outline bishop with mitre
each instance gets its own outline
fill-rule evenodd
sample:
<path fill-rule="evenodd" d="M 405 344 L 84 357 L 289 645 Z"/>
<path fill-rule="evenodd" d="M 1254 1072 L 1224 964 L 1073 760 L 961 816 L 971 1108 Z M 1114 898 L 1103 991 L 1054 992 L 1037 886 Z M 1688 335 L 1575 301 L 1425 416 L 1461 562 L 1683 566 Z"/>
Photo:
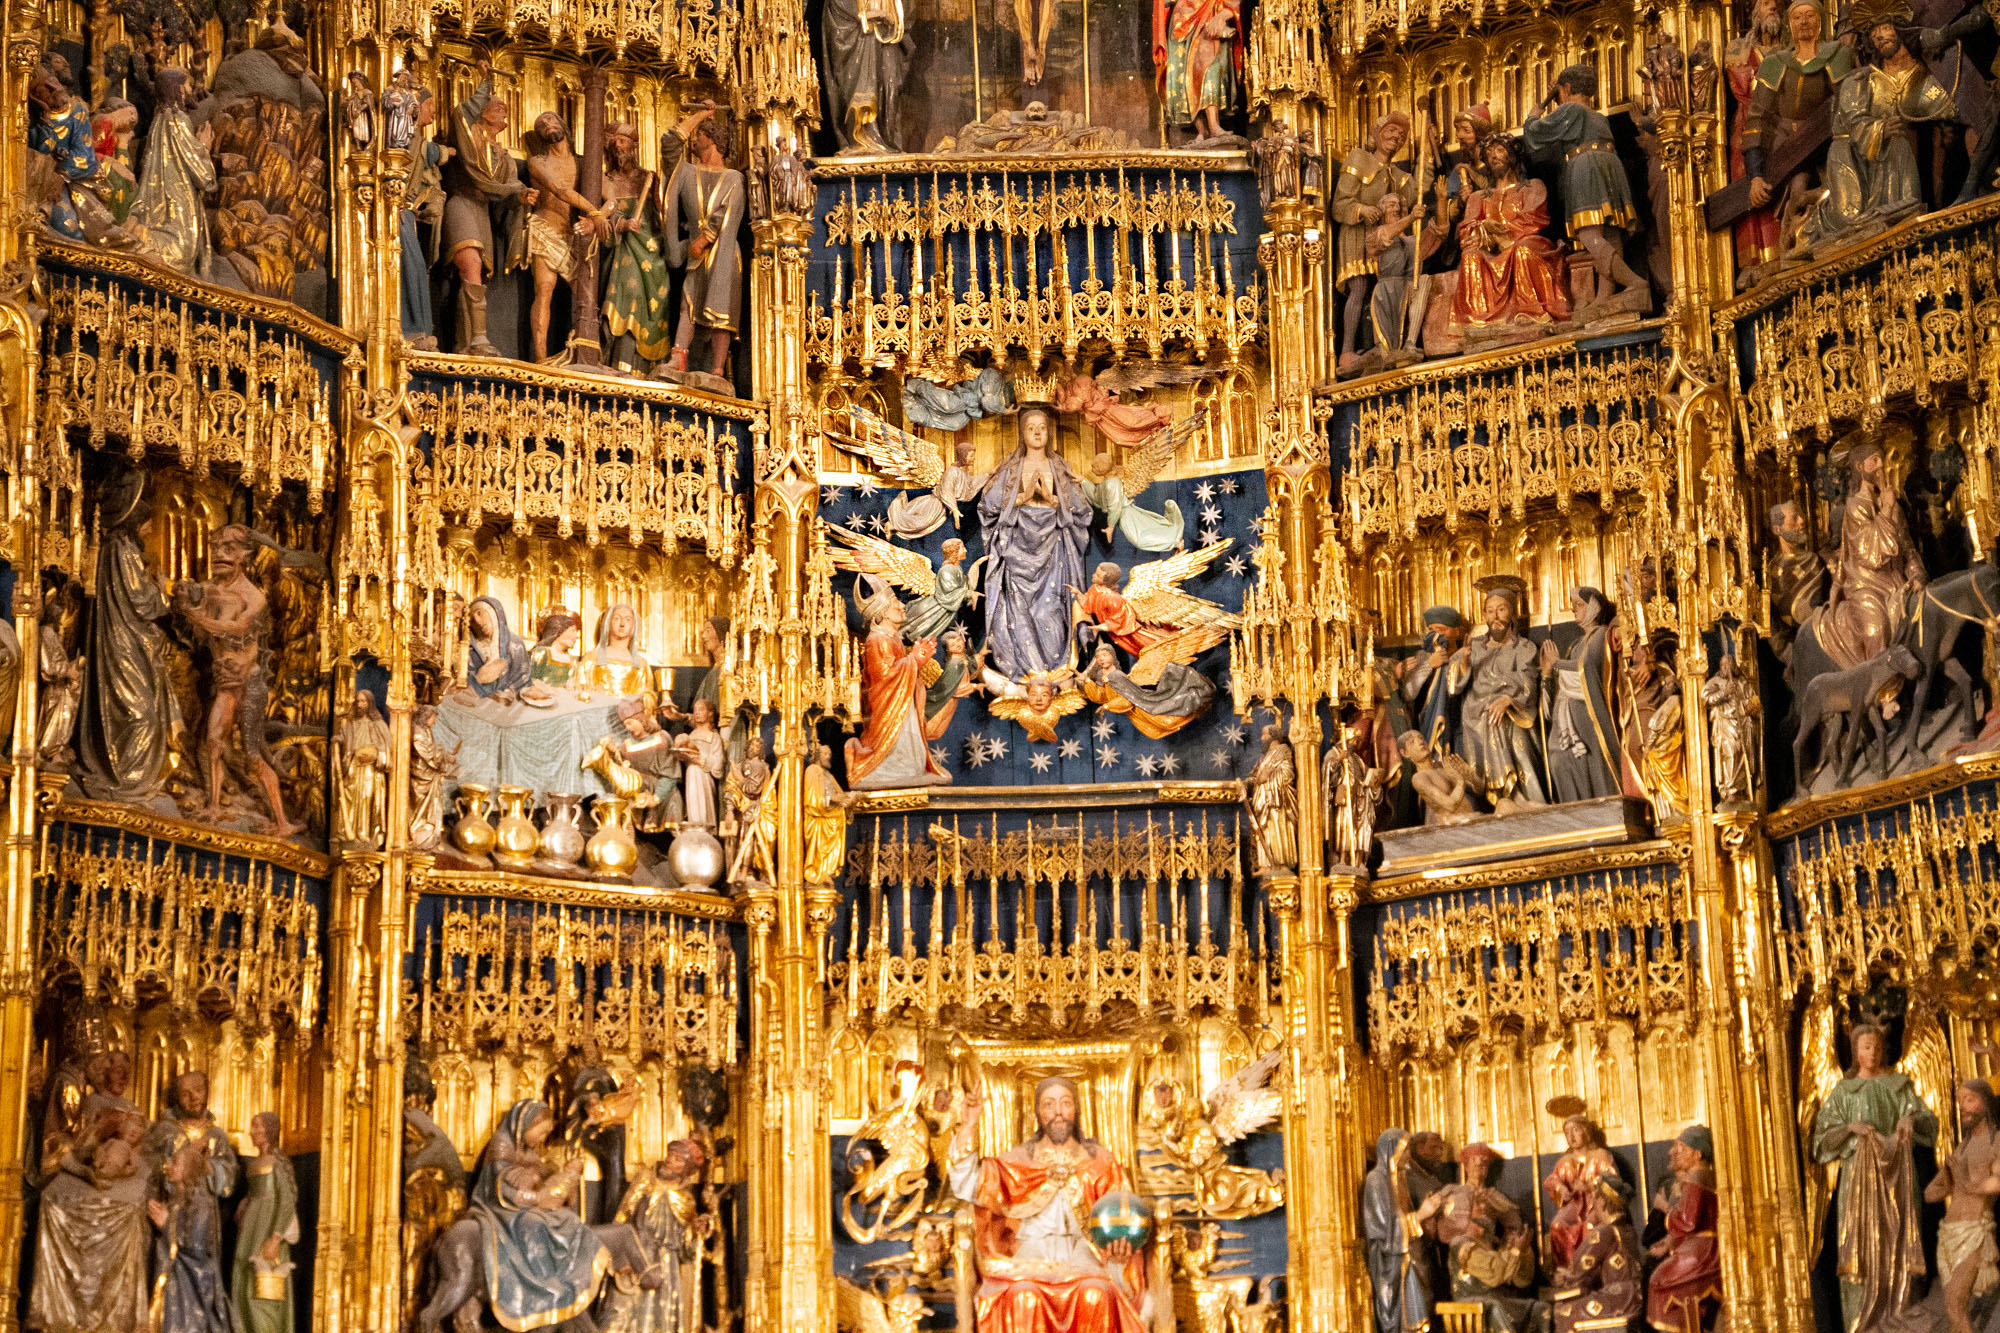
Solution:
<path fill-rule="evenodd" d="M 981 1159 L 974 1146 L 983 1106 L 976 1094 L 966 1094 L 962 1124 L 950 1148 L 949 1181 L 955 1196 L 975 1206 L 975 1241 L 981 1280 L 976 1299 L 976 1326 L 980 1333 L 1144 1333 L 1144 1261 L 1125 1239 L 1097 1249 L 1087 1235 L 1091 1208 L 1107 1194 L 1131 1190 L 1126 1171 L 1101 1144 L 1076 1136 L 1078 1095 L 1072 1080 L 1055 1075 L 1037 1083 L 1034 1100 L 1038 1129 L 1034 1137 L 997 1157 Z"/>

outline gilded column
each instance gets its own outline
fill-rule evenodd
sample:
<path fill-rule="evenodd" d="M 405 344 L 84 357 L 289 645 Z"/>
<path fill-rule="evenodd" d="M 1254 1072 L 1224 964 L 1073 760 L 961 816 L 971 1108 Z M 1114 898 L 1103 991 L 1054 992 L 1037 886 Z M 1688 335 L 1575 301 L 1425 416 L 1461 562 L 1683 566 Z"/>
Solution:
<path fill-rule="evenodd" d="M 1698 1048 L 1715 1145 L 1724 1295 L 1731 1317 L 1759 1327 L 1793 1331 L 1812 1327 L 1799 1154 L 1791 1126 L 1794 1105 L 1790 1055 L 1775 979 L 1776 886 L 1755 812 L 1716 809 L 1709 721 L 1702 697 L 1712 667 L 1704 634 L 1714 628 L 1728 637 L 1764 619 L 1724 376 L 1731 361 L 1717 345 L 1711 302 L 1728 276 L 1708 240 L 1699 202 L 1714 172 L 1718 90 L 1690 82 L 1683 90 L 1685 111 L 1668 107 L 1658 118 L 1673 211 L 1673 263 L 1679 297 L 1670 308 L 1668 389 L 1660 401 L 1670 420 L 1675 500 L 1670 563 L 1677 579 L 1682 649 L 1678 664 L 1688 753 L 1690 846 L 1686 881 L 1699 950 Z M 1682 4 L 1675 13 L 1680 35 L 1688 42 L 1713 34 L 1714 14 Z M 1740 668 L 1754 685 L 1754 651 L 1732 644 Z"/>
<path fill-rule="evenodd" d="M 38 473 L 41 465 L 35 411 L 39 324 L 27 307 L 24 253 L 32 260 L 31 219 L 20 228 L 0 225 L 0 414 L 4 414 L 4 439 L 13 443 L 2 463 L 7 474 L 7 547 L 16 569 L 30 572 L 16 582 L 11 610 L 23 646 L 17 696 L 0 704 L 15 711 L 7 805 L 4 934 L 0 934 L 0 1333 L 14 1333 L 19 1326 L 21 1254 L 25 1223 L 24 1176 L 27 1087 L 37 981 L 33 933 L 35 853 L 38 814 L 36 629 L 39 613 L 40 494 Z M 11 0 L 5 5 L 6 56 L 3 95 L 8 117 L 7 151 L 0 154 L 0 194 L 12 199 L 24 198 L 28 81 L 41 56 L 47 14 L 40 0 Z"/>
<path fill-rule="evenodd" d="M 774 851 L 777 885 L 748 904 L 753 972 L 753 1090 L 745 1114 L 754 1114 L 748 1254 L 751 1326 L 799 1332 L 833 1327 L 829 1165 L 820 967 L 831 886 L 806 882 L 805 771 L 812 758 L 816 655 L 806 607 L 806 565 L 817 505 L 817 453 L 804 372 L 806 261 L 812 223 L 765 181 L 752 181 L 766 204 L 754 225 L 751 308 L 762 314 L 752 330 L 753 394 L 768 407 L 770 428 L 755 467 L 757 527 L 773 565 L 779 632 L 761 640 L 761 652 L 775 652 L 777 733 L 773 777 L 779 802 L 779 834 Z M 799 135 L 818 105 L 802 11 L 790 0 L 746 4 L 741 31 L 743 85 L 756 115 L 752 154 L 766 154 Z"/>
<path fill-rule="evenodd" d="M 390 671 L 385 706 L 391 741 L 382 847 L 344 851 L 337 864 L 329 917 L 326 1055 L 322 1087 L 322 1194 L 313 1311 L 317 1329 L 394 1333 L 401 1319 L 400 1187 L 402 1043 L 400 1015 L 409 887 L 409 755 L 414 691 L 410 584 L 413 438 L 399 427 L 405 382 L 400 330 L 398 216 L 409 163 L 406 150 L 353 143 L 333 127 L 334 171 L 347 185 L 335 218 L 343 327 L 364 341 L 343 369 L 342 503 L 336 555 L 339 638 L 335 678 L 351 685 L 354 655 L 370 651 Z M 376 9 L 357 6 L 336 13 L 338 70 L 360 70 L 376 90 L 389 87 L 395 48 Z M 336 717 L 352 698 L 337 698 Z"/>
<path fill-rule="evenodd" d="M 1370 1317 L 1355 1219 L 1362 1151 L 1356 1131 L 1349 1080 L 1356 1051 L 1351 986 L 1344 984 L 1346 919 L 1357 898 L 1352 878 L 1330 879 L 1324 872 L 1325 812 L 1319 761 L 1322 735 L 1318 705 L 1329 683 L 1318 562 L 1329 481 L 1325 441 L 1311 414 L 1312 389 L 1325 375 L 1324 341 L 1319 337 L 1317 287 L 1325 250 L 1315 208 L 1298 198 L 1273 201 L 1259 250 L 1266 276 L 1272 396 L 1266 445 L 1270 516 L 1265 527 L 1267 545 L 1275 538 L 1277 551 L 1266 556 L 1266 578 L 1276 586 L 1279 649 L 1269 664 L 1271 693 L 1288 702 L 1297 779 L 1300 863 L 1296 877 L 1275 877 L 1268 887 L 1280 925 L 1291 1090 L 1284 1126 L 1288 1187 L 1288 1268 L 1294 1329 L 1319 1333 L 1364 1326 Z"/>

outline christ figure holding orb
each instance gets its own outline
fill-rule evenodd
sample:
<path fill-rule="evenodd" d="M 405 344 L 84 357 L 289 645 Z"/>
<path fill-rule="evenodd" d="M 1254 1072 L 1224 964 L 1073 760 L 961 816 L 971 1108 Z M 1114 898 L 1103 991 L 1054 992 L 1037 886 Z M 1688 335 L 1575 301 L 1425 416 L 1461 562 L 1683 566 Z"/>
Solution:
<path fill-rule="evenodd" d="M 1077 1135 L 1078 1095 L 1072 1080 L 1054 1075 L 1036 1084 L 1034 1103 L 1038 1129 L 1032 1138 L 997 1157 L 980 1159 L 974 1146 L 983 1108 L 976 1093 L 964 1096 L 962 1122 L 950 1148 L 949 1182 L 954 1195 L 974 1206 L 980 1284 L 975 1302 L 978 1333 L 1146 1333 L 1144 1266 L 1139 1247 L 1145 1241 L 1143 1206 L 1132 1194 L 1127 1172 L 1104 1146 Z"/>

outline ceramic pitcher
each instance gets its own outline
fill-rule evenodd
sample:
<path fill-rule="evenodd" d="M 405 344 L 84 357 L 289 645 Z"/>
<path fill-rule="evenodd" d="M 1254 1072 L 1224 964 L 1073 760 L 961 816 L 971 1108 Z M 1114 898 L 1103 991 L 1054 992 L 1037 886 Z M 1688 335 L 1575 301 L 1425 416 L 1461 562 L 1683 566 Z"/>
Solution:
<path fill-rule="evenodd" d="M 551 792 L 544 798 L 549 813 L 540 833 L 540 855 L 543 860 L 563 866 L 572 866 L 582 860 L 587 840 L 581 828 L 581 795 Z"/>

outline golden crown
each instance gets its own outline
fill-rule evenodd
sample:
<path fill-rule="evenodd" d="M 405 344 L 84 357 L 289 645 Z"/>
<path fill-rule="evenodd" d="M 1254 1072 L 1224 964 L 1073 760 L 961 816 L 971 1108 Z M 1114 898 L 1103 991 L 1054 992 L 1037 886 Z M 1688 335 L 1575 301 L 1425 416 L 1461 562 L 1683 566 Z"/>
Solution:
<path fill-rule="evenodd" d="M 1039 404 L 1051 405 L 1055 402 L 1057 391 L 1064 377 L 1057 375 L 1044 375 L 1024 367 L 1012 376 L 1011 385 L 1016 405 Z"/>

